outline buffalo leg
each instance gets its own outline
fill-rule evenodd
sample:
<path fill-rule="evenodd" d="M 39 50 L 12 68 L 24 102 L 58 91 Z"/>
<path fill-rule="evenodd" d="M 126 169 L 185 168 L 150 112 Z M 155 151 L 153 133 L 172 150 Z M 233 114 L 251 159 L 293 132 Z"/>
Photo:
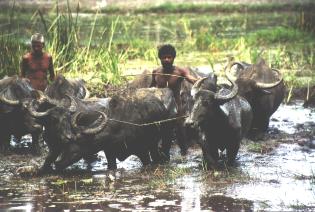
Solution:
<path fill-rule="evenodd" d="M 111 152 L 109 151 L 105 151 L 106 158 L 108 163 L 108 169 L 113 170 L 117 169 L 116 159 L 115 155 Z"/>
<path fill-rule="evenodd" d="M 0 152 L 3 153 L 4 153 L 9 150 L 10 144 L 10 135 L 6 134 L 8 135 L 1 135 L 0 138 Z"/>
<path fill-rule="evenodd" d="M 186 155 L 187 153 L 188 148 L 187 144 L 186 133 L 184 128 L 182 122 L 177 122 L 176 125 L 176 136 L 177 142 L 180 148 L 181 154 L 182 155 Z"/>
<path fill-rule="evenodd" d="M 227 155 L 228 161 L 228 165 L 233 165 L 233 164 L 235 161 L 240 145 L 240 141 L 233 143 L 233 145 L 230 145 L 227 149 Z"/>
<path fill-rule="evenodd" d="M 150 145 L 150 155 L 153 162 L 154 163 L 158 163 L 162 160 L 161 159 L 158 149 L 158 141 L 154 142 Z"/>
<path fill-rule="evenodd" d="M 94 162 L 98 160 L 98 156 L 96 152 L 95 154 L 90 154 L 83 157 L 83 158 L 85 161 L 89 166 Z"/>
<path fill-rule="evenodd" d="M 36 133 L 32 134 L 32 144 L 31 148 L 32 154 L 37 155 L 41 154 L 40 153 L 40 144 L 39 146 L 40 134 L 38 133 L 34 134 Z"/>
<path fill-rule="evenodd" d="M 227 153 L 228 165 L 233 165 L 234 162 L 236 158 L 240 145 L 240 143 L 242 139 L 242 130 L 241 128 L 237 128 L 233 131 L 234 136 L 232 137 L 236 138 L 230 142 L 226 149 Z"/>
<path fill-rule="evenodd" d="M 264 119 L 266 120 L 262 120 L 264 121 L 260 124 L 262 125 L 261 128 L 263 132 L 267 131 L 269 124 L 269 116 L 268 116 Z"/>
<path fill-rule="evenodd" d="M 172 142 L 172 132 L 173 132 L 171 128 L 165 127 L 162 132 L 161 138 L 162 142 L 161 147 L 161 156 L 163 161 L 169 161 L 170 159 L 170 150 Z"/>
<path fill-rule="evenodd" d="M 206 167 L 210 169 L 215 169 L 217 166 L 218 158 L 219 160 L 218 148 L 214 147 L 211 147 L 206 143 L 202 145 L 201 146 L 203 154 L 203 157 L 206 164 Z"/>
<path fill-rule="evenodd" d="M 39 173 L 40 174 L 46 173 L 52 171 L 52 163 L 54 163 L 59 155 L 61 151 L 59 148 L 54 148 L 53 150 L 49 149 L 49 152 L 42 167 L 40 168 Z"/>
<path fill-rule="evenodd" d="M 151 160 L 150 159 L 149 153 L 147 152 L 140 152 L 142 153 L 138 154 L 138 156 L 140 159 L 144 167 L 145 166 L 147 165 L 150 164 Z"/>

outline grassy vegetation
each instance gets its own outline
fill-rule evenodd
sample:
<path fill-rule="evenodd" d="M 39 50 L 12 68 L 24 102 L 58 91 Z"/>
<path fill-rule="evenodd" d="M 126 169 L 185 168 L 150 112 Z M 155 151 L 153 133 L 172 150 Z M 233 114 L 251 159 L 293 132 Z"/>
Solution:
<path fill-rule="evenodd" d="M 246 12 L 251 11 L 249 12 L 278 11 L 290 11 L 310 9 L 315 7 L 315 4 L 311 2 L 308 4 L 302 4 L 299 2 L 288 4 L 271 3 L 265 4 L 199 4 L 187 3 L 179 4 L 168 2 L 157 6 L 153 6 L 144 8 L 140 8 L 135 10 L 136 13 L 153 13 L 151 12 L 160 13 L 177 13 L 190 12 L 195 13 L 218 12 L 225 12 L 229 13 L 238 12 Z M 112 11 L 114 10 L 109 10 Z"/>
<path fill-rule="evenodd" d="M 262 12 L 285 11 L 295 11 L 299 10 L 308 11 L 312 11 L 315 7 L 315 3 L 311 1 L 302 2 L 297 0 L 296 2 L 280 3 L 263 3 L 265 4 L 258 3 L 246 4 L 238 3 L 234 4 L 228 3 L 221 4 L 193 3 L 176 3 L 168 2 L 158 5 L 153 5 L 147 4 L 134 8 L 127 7 L 129 5 L 123 6 L 114 6 L 110 5 L 101 9 L 101 13 L 114 14 L 131 13 L 135 14 L 144 13 L 198 13 L 221 12 L 229 13 L 240 12 Z M 35 5 L 21 4 L 16 6 L 21 12 L 32 12 Z M 96 8 L 85 7 L 80 7 L 81 12 L 90 13 L 94 13 Z M 49 11 L 53 5 L 47 4 L 42 6 L 42 10 Z M 0 11 L 7 11 L 12 6 L 3 4 Z M 71 2 L 70 7 L 77 7 L 77 2 Z"/>
<path fill-rule="evenodd" d="M 157 189 L 166 189 L 168 188 L 170 184 L 174 184 L 174 181 L 179 178 L 179 177 L 184 175 L 191 174 L 191 170 L 189 168 L 171 167 L 165 168 L 157 167 L 154 172 L 153 175 L 153 176 L 150 180 L 148 185 L 152 188 Z"/>
<path fill-rule="evenodd" d="M 156 49 L 162 43 L 174 43 L 178 53 L 175 63 L 182 66 L 209 66 L 216 71 L 221 71 L 229 57 L 239 60 L 253 63 L 259 57 L 265 58 L 271 66 L 282 71 L 285 81 L 290 88 L 295 87 L 315 84 L 315 79 L 313 75 L 315 56 L 315 43 L 314 34 L 302 30 L 300 24 L 301 12 L 279 14 L 275 13 L 262 13 L 264 6 L 267 10 L 282 10 L 275 5 L 248 6 L 253 12 L 257 8 L 258 13 L 235 13 L 237 7 L 244 8 L 239 5 L 220 5 L 221 9 L 234 12 L 229 15 L 215 15 L 201 14 L 197 17 L 193 14 L 173 14 L 179 11 L 201 12 L 194 7 L 207 10 L 218 5 L 199 6 L 187 4 L 175 6 L 169 3 L 155 7 L 145 8 L 149 11 L 164 11 L 171 14 L 159 15 L 154 14 L 122 15 L 105 15 L 99 12 L 85 16 L 81 15 L 82 10 L 78 7 L 73 8 L 68 5 L 67 9 L 60 9 L 57 4 L 53 10 L 45 13 L 41 10 L 32 11 L 28 13 L 14 5 L 0 16 L 0 20 L 5 24 L 0 25 L 0 77 L 14 74 L 19 72 L 19 60 L 24 53 L 30 49 L 28 43 L 30 35 L 36 31 L 42 32 L 46 38 L 46 50 L 53 55 L 55 71 L 70 77 L 82 77 L 88 81 L 91 89 L 97 91 L 102 91 L 104 84 L 120 84 L 123 80 L 121 76 L 127 69 L 140 69 L 151 68 L 159 65 Z M 147 13 L 144 8 L 133 10 L 137 13 Z M 295 4 L 291 8 L 301 8 L 301 5 Z"/>
<path fill-rule="evenodd" d="M 205 181 L 208 183 L 213 183 L 214 185 L 221 184 L 240 183 L 245 183 L 250 181 L 251 180 L 255 180 L 250 177 L 249 173 L 241 171 L 238 169 L 233 168 L 229 167 L 224 170 L 212 170 L 208 171 L 204 170 L 207 172 L 203 175 L 203 181 Z"/>

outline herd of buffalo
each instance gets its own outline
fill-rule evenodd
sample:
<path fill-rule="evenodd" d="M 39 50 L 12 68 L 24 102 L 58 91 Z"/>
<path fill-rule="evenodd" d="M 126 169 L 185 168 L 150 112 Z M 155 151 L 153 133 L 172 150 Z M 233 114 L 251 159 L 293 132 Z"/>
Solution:
<path fill-rule="evenodd" d="M 170 158 L 170 150 L 172 143 L 177 138 L 174 134 L 175 123 L 183 124 L 188 136 L 188 140 L 197 142 L 202 149 L 204 161 L 209 169 L 216 168 L 219 162 L 219 152 L 226 150 L 227 164 L 233 164 L 239 149 L 242 138 L 247 137 L 252 138 L 265 132 L 268 128 L 270 116 L 275 112 L 285 97 L 285 86 L 281 75 L 278 70 L 270 68 L 262 58 L 255 64 L 250 64 L 243 62 L 232 62 L 226 68 L 226 83 L 218 84 L 216 75 L 212 73 L 202 76 L 193 86 L 184 81 L 182 87 L 181 96 L 186 113 L 186 117 L 177 117 L 177 111 L 174 97 L 172 91 L 167 88 L 149 88 L 148 83 L 149 74 L 142 75 L 128 84 L 126 91 L 106 98 L 89 98 L 89 93 L 83 80 L 73 79 L 66 79 L 62 75 L 57 76 L 54 82 L 43 92 L 34 90 L 27 79 L 14 76 L 3 78 L 0 82 L 0 148 L 2 153 L 8 151 L 12 134 L 18 141 L 23 135 L 31 134 L 32 138 L 31 150 L 35 155 L 41 152 L 39 142 L 44 141 L 49 151 L 44 163 L 38 172 L 42 174 L 57 170 L 62 170 L 81 159 L 86 159 L 100 151 L 104 151 L 108 164 L 108 169 L 117 169 L 116 159 L 121 161 L 132 155 L 138 156 L 143 165 L 167 162 Z"/>

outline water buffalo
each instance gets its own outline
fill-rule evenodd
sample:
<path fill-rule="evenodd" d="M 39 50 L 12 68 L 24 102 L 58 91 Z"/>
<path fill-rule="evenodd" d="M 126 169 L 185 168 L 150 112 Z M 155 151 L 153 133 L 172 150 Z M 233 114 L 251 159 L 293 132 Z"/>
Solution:
<path fill-rule="evenodd" d="M 257 64 L 249 65 L 251 64 L 235 62 L 230 65 L 230 70 L 236 69 L 237 73 L 235 78 L 231 73 L 231 71 L 226 71 L 226 75 L 230 80 L 234 80 L 238 86 L 239 90 L 239 95 L 245 97 L 250 104 L 252 108 L 253 112 L 253 120 L 251 130 L 251 136 L 255 136 L 261 133 L 266 131 L 268 127 L 270 118 L 272 114 L 276 111 L 283 100 L 285 95 L 285 86 L 281 75 L 279 71 L 275 69 L 270 69 L 267 65 L 263 59 L 260 59 Z"/>
<path fill-rule="evenodd" d="M 185 80 L 183 80 L 181 86 L 180 94 L 180 98 L 182 103 L 182 110 L 183 110 L 182 114 L 189 115 L 189 114 L 192 109 L 193 104 L 193 100 L 191 94 L 191 92 L 192 84 Z M 134 80 L 130 82 L 129 82 L 127 87 L 132 90 L 138 89 L 141 88 L 147 88 L 151 85 L 152 81 L 152 72 L 146 70 L 141 74 L 136 76 Z M 177 128 L 174 133 L 175 135 L 180 129 L 183 139 L 179 139 L 180 142 L 177 142 L 180 148 L 182 153 L 186 152 L 188 147 L 193 143 L 193 139 L 188 137 L 186 133 L 186 131 L 183 126 L 183 121 L 185 120 L 179 120 Z M 205 77 L 210 73 L 206 74 L 201 72 L 197 69 L 195 69 L 189 68 L 190 74 L 196 78 Z"/>
<path fill-rule="evenodd" d="M 77 113 L 72 120 L 72 125 L 76 131 L 77 139 L 67 143 L 63 148 L 63 152 L 60 158 L 55 164 L 58 169 L 62 169 L 70 165 L 86 155 L 93 154 L 102 150 L 104 151 L 108 162 L 108 169 L 117 169 L 116 159 L 123 160 L 131 155 L 135 155 L 139 157 L 144 166 L 152 162 L 157 163 L 169 159 L 169 151 L 171 140 L 171 134 L 173 125 L 172 122 L 159 122 L 159 121 L 173 117 L 177 114 L 175 100 L 170 89 L 149 88 L 137 89 L 132 96 L 125 97 L 115 96 L 110 99 L 107 110 L 102 111 L 107 115 L 106 123 L 103 129 L 97 133 L 91 133 L 87 134 L 83 131 L 89 131 L 91 126 L 95 128 L 95 123 L 89 124 L 84 124 L 82 120 L 90 116 L 82 113 Z M 159 151 L 158 145 L 162 139 L 161 151 Z"/>
<path fill-rule="evenodd" d="M 60 106 L 62 105 L 69 108 L 71 112 L 75 112 L 77 110 L 78 104 L 81 109 L 83 104 L 83 109 L 86 105 L 79 100 L 74 100 L 77 99 L 88 99 L 89 95 L 89 92 L 85 85 L 85 81 L 81 79 L 67 79 L 62 75 L 59 74 L 53 82 L 46 88 L 45 93 L 47 99 L 49 99 L 49 102 Z"/>
<path fill-rule="evenodd" d="M 66 94 L 70 96 L 76 97 L 80 99 L 84 99 L 89 97 L 89 92 L 85 85 L 85 84 L 84 80 L 80 79 L 67 79 L 63 76 L 62 75 L 58 75 L 54 81 L 46 88 L 45 93 L 48 97 L 59 100 L 64 99 Z"/>
<path fill-rule="evenodd" d="M 215 74 L 208 77 L 198 80 L 192 88 L 192 92 L 194 100 L 194 105 L 190 116 L 186 119 L 185 124 L 190 127 L 199 129 L 199 143 L 202 149 L 204 161 L 209 169 L 216 168 L 218 164 L 219 154 L 219 150 L 226 150 L 227 154 L 228 164 L 233 164 L 239 149 L 241 140 L 250 128 L 252 119 L 252 111 L 250 105 L 246 100 L 246 99 L 237 95 L 238 90 L 237 85 L 232 82 L 233 86 L 231 89 L 223 87 L 218 91 L 217 78 Z"/>
<path fill-rule="evenodd" d="M 56 159 L 61 153 L 63 148 L 66 143 L 76 139 L 77 134 L 73 130 L 73 126 L 71 125 L 71 121 L 76 114 L 80 113 L 84 113 L 89 114 L 88 118 L 83 119 L 89 124 L 93 123 L 95 121 L 99 122 L 99 119 L 104 120 L 106 119 L 106 115 L 102 112 L 96 112 L 101 111 L 108 106 L 108 99 L 102 99 L 84 100 L 69 96 L 68 94 L 64 96 L 69 100 L 65 101 L 60 101 L 44 96 L 40 101 L 34 100 L 29 103 L 27 108 L 30 115 L 36 118 L 37 122 L 44 126 L 45 129 L 43 133 L 43 137 L 48 147 L 49 151 L 44 163 L 40 169 L 38 173 L 46 173 L 52 170 L 52 166 Z M 93 129 L 91 129 L 87 132 L 93 133 L 97 132 L 101 127 L 97 126 Z"/>
<path fill-rule="evenodd" d="M 180 94 L 182 103 L 182 105 L 183 109 L 188 116 L 193 106 L 193 102 L 192 98 L 191 93 L 192 84 L 185 80 L 182 82 Z M 152 80 L 152 72 L 148 70 L 144 70 L 141 74 L 137 75 L 134 80 L 130 81 L 127 85 L 129 89 L 133 90 L 141 88 L 146 88 L 150 87 Z M 205 77 L 209 75 L 211 73 L 206 74 L 201 72 L 197 69 L 189 68 L 190 74 L 196 78 Z"/>
<path fill-rule="evenodd" d="M 39 136 L 41 132 L 42 128 L 36 121 L 35 119 L 30 116 L 26 108 L 26 106 L 31 99 L 39 98 L 39 94 L 31 87 L 28 79 L 17 77 L 19 76 L 14 76 L 10 77 L 6 77 L 0 80 L 0 130 L 1 128 L 0 137 L 0 148 L 2 152 L 6 151 L 9 148 L 11 135 L 12 135 L 19 140 L 22 136 L 27 134 L 31 134 L 32 138 L 32 145 L 31 149 L 32 153 L 37 154 L 40 152 L 39 145 Z"/>

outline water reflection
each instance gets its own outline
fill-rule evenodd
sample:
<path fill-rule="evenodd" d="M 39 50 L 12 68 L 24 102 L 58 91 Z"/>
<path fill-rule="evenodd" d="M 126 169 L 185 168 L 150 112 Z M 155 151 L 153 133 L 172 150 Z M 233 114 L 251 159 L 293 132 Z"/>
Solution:
<path fill-rule="evenodd" d="M 276 128 L 280 130 L 290 134 L 294 134 L 296 131 L 301 130 L 299 127 L 300 126 L 303 128 L 303 125 L 308 124 L 314 125 L 315 116 L 314 109 L 306 108 L 303 107 L 303 101 L 295 101 L 294 104 L 286 105 L 287 104 L 282 104 L 276 112 L 272 115 L 271 120 L 270 127 L 272 128 Z M 307 128 L 305 128 L 302 130 L 307 130 Z"/>
<path fill-rule="evenodd" d="M 11 209 L 10 207 L 8 211 L 20 211 L 31 212 L 33 208 L 32 204 L 28 203 L 26 205 L 11 207 Z"/>
<path fill-rule="evenodd" d="M 309 205 L 314 206 L 315 202 L 315 198 L 313 190 L 312 179 L 314 178 L 315 162 L 314 154 L 310 154 L 299 150 L 299 147 L 295 144 L 282 144 L 273 152 L 263 156 L 259 156 L 259 158 L 252 157 L 253 163 L 248 163 L 244 157 L 241 162 L 246 164 L 246 166 L 242 166 L 243 172 L 248 172 L 252 179 L 250 184 L 236 184 L 229 188 L 227 192 L 236 194 L 241 198 L 247 198 L 247 199 L 265 203 L 274 210 L 286 210 L 290 209 L 290 206 L 297 205 Z M 302 195 L 296 195 L 298 194 L 304 194 Z"/>
<path fill-rule="evenodd" d="M 200 211 L 201 207 L 200 201 L 201 195 L 201 187 L 200 182 L 196 182 L 196 180 L 194 177 L 190 176 L 184 176 L 180 181 L 183 187 L 183 189 L 180 194 L 181 198 L 181 207 L 182 211 Z"/>

